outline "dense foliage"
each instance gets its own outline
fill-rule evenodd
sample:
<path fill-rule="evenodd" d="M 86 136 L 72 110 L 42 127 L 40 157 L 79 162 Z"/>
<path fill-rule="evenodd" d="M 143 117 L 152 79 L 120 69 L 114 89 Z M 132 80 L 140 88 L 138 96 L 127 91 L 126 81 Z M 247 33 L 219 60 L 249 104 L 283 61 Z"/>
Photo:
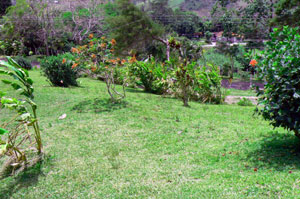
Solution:
<path fill-rule="evenodd" d="M 271 40 L 267 43 L 267 47 L 263 54 L 263 61 L 260 66 L 259 71 L 259 75 L 266 80 L 265 91 L 260 97 L 260 103 L 264 107 L 258 111 L 266 120 L 269 120 L 274 127 L 283 127 L 294 132 L 300 139 L 299 129 L 300 131 L 300 78 L 299 80 L 300 73 L 300 60 L 299 56 L 300 48 L 300 37 L 298 28 L 293 28 L 285 27 L 281 30 L 276 28 L 271 35 Z"/>
<path fill-rule="evenodd" d="M 13 59 L 18 63 L 18 65 L 24 69 L 29 70 L 33 69 L 32 68 L 32 65 L 30 59 L 29 61 L 26 57 L 18 56 Z"/>
<path fill-rule="evenodd" d="M 1 0 L 0 3 L 0 16 L 5 14 L 6 13 L 6 9 L 10 6 L 11 6 L 11 0 Z"/>
<path fill-rule="evenodd" d="M 166 92 L 166 82 L 168 74 L 167 71 L 165 64 L 157 62 L 156 62 L 153 57 L 151 60 L 134 62 L 131 64 L 129 64 L 129 74 L 136 85 L 140 85 L 143 86 L 144 90 L 147 92 L 149 92 L 157 94 L 162 94 Z"/>
<path fill-rule="evenodd" d="M 67 53 L 67 54 L 55 56 L 51 56 L 44 58 L 41 62 L 41 68 L 43 72 L 43 73 L 48 79 L 51 83 L 52 85 L 56 86 L 65 87 L 74 86 L 78 86 L 78 84 L 76 80 L 79 76 L 79 72 L 80 68 L 78 66 L 76 69 L 72 69 L 74 58 L 72 55 Z"/>

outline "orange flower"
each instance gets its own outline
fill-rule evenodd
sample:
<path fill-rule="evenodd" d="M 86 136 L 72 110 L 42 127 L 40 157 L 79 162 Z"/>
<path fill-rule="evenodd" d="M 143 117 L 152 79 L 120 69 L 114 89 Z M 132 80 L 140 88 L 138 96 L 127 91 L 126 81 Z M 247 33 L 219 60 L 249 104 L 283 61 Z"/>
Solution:
<path fill-rule="evenodd" d="M 136 56 L 134 55 L 129 61 L 129 63 L 134 63 L 138 60 L 136 60 Z"/>
<path fill-rule="evenodd" d="M 102 36 L 104 37 L 101 37 L 102 40 L 106 39 L 106 37 Z"/>
<path fill-rule="evenodd" d="M 114 39 L 112 39 L 111 42 L 112 45 L 116 45 L 116 40 Z"/>
<path fill-rule="evenodd" d="M 122 59 L 121 64 L 127 63 L 126 62 L 126 60 L 124 59 Z"/>
<path fill-rule="evenodd" d="M 79 53 L 79 50 L 77 48 L 73 48 L 72 46 L 71 52 L 74 53 Z"/>
<path fill-rule="evenodd" d="M 90 41 L 89 44 L 91 46 L 93 46 L 93 41 Z"/>
<path fill-rule="evenodd" d="M 250 64 L 253 68 L 254 67 L 259 63 L 254 59 L 253 58 L 250 62 Z"/>
<path fill-rule="evenodd" d="M 80 58 L 77 58 L 76 60 L 77 62 L 80 61 Z"/>
<path fill-rule="evenodd" d="M 92 66 L 91 69 L 94 73 L 97 69 L 95 66 Z"/>
<path fill-rule="evenodd" d="M 92 59 L 96 59 L 97 56 L 94 54 L 91 55 Z"/>
<path fill-rule="evenodd" d="M 89 34 L 89 39 L 91 39 L 95 36 L 93 34 Z"/>
<path fill-rule="evenodd" d="M 108 66 L 105 66 L 106 69 L 108 69 Z"/>
<path fill-rule="evenodd" d="M 110 52 L 114 52 L 114 49 L 111 49 Z"/>
<path fill-rule="evenodd" d="M 62 64 L 65 64 L 66 63 L 66 59 L 65 58 L 62 60 Z"/>
<path fill-rule="evenodd" d="M 116 64 L 116 60 L 112 59 L 108 61 L 112 63 L 112 64 Z"/>
<path fill-rule="evenodd" d="M 76 68 L 78 65 L 78 63 L 74 63 L 72 66 L 72 69 Z"/>
<path fill-rule="evenodd" d="M 106 43 L 101 43 L 100 47 L 102 48 L 106 48 Z"/>

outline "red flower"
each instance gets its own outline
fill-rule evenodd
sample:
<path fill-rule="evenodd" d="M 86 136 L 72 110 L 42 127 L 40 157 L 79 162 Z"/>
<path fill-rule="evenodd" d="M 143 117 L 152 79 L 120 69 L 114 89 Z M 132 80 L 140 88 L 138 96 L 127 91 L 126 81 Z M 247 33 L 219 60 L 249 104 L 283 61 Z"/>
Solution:
<path fill-rule="evenodd" d="M 65 64 L 66 63 L 66 59 L 65 58 L 62 60 L 62 64 Z"/>
<path fill-rule="evenodd" d="M 113 46 L 116 45 L 116 41 L 117 40 L 113 39 L 112 38 L 111 43 Z"/>

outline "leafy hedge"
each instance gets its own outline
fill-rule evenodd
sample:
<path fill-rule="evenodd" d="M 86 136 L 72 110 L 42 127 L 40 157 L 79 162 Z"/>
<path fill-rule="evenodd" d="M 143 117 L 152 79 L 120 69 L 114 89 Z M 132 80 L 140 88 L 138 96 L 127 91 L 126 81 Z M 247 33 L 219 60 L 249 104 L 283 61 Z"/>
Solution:
<path fill-rule="evenodd" d="M 66 87 L 73 86 L 78 86 L 78 84 L 76 80 L 79 76 L 79 67 L 75 68 L 77 69 L 72 69 L 73 61 L 74 61 L 74 57 L 71 53 L 67 53 L 63 55 L 54 56 L 50 56 L 46 58 L 41 61 L 41 68 L 43 71 L 43 73 L 54 86 Z"/>

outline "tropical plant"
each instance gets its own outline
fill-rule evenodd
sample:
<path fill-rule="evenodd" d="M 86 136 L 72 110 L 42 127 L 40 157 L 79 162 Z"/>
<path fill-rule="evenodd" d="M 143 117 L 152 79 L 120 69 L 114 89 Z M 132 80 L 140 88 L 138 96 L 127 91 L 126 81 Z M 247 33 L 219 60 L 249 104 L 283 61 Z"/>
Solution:
<path fill-rule="evenodd" d="M 162 94 L 166 91 L 167 87 L 167 75 L 168 77 L 167 70 L 164 63 L 160 63 L 155 61 L 153 57 L 151 59 L 144 61 L 137 61 L 130 64 L 129 62 L 129 75 L 132 77 L 130 78 L 135 77 L 134 82 L 136 84 L 141 84 L 146 92 L 149 92 L 157 94 Z"/>
<path fill-rule="evenodd" d="M 300 138 L 300 100 L 300 60 L 299 56 L 300 48 L 300 41 L 299 28 L 291 28 L 286 26 L 282 29 L 274 29 L 274 32 L 270 34 L 271 40 L 267 44 L 266 50 L 262 54 L 263 62 L 258 64 L 258 74 L 260 78 L 266 81 L 264 92 L 259 91 L 259 104 L 263 106 L 257 110 L 262 115 L 264 119 L 269 120 L 274 127 L 282 127 L 289 130 L 294 131 L 295 135 Z"/>
<path fill-rule="evenodd" d="M 195 83 L 193 78 L 192 77 L 194 74 L 194 70 L 196 63 L 194 62 L 190 63 L 185 60 L 184 59 L 183 63 L 177 65 L 176 72 L 175 92 L 178 98 L 182 99 L 184 106 L 188 107 L 189 106 L 188 103 L 190 99 L 193 92 L 193 84 Z"/>
<path fill-rule="evenodd" d="M 4 67 L 0 69 L 0 74 L 3 75 L 9 76 L 18 81 L 11 81 L 6 79 L 2 79 L 2 82 L 6 84 L 11 85 L 14 90 L 19 91 L 21 95 L 25 97 L 24 101 L 13 98 L 5 97 L 5 93 L 0 92 L 1 104 L 1 109 L 4 108 L 15 111 L 16 113 L 11 120 L 0 125 L 0 136 L 2 136 L 0 140 L 0 157 L 4 156 L 8 156 L 9 158 L 4 164 L 0 173 L 0 178 L 11 172 L 15 173 L 24 170 L 25 168 L 34 164 L 41 160 L 43 152 L 43 148 L 40 130 L 38 122 L 37 111 L 37 106 L 34 100 L 34 94 L 33 81 L 26 70 L 21 68 L 15 61 L 8 57 L 8 62 L 2 61 L 1 60 L 0 65 Z M 27 157 L 33 153 L 37 153 L 38 157 L 33 159 Z M 6 135 L 6 139 L 2 137 Z"/>

